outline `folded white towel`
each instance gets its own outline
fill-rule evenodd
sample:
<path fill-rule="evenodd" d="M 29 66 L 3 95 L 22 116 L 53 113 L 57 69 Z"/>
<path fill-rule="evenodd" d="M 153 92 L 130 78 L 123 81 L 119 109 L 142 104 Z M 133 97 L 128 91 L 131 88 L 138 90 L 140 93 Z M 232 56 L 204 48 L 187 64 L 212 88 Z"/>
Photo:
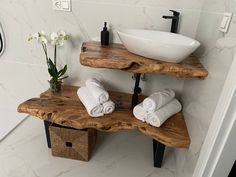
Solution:
<path fill-rule="evenodd" d="M 143 107 L 148 113 L 152 113 L 159 109 L 163 106 L 170 102 L 175 97 L 175 93 L 174 91 L 169 89 L 166 89 L 160 92 L 157 92 L 153 94 L 147 98 L 143 101 Z"/>
<path fill-rule="evenodd" d="M 103 112 L 103 106 L 93 97 L 88 88 L 84 87 L 82 87 L 78 89 L 77 93 L 79 97 L 81 102 L 82 102 L 86 109 L 88 113 L 91 117 L 99 117 L 104 115 Z"/>
<path fill-rule="evenodd" d="M 109 99 L 109 94 L 104 88 L 100 82 L 96 79 L 95 78 L 91 78 L 86 81 L 86 86 L 89 90 L 94 98 L 101 104 L 102 104 L 108 101 Z"/>
<path fill-rule="evenodd" d="M 138 104 L 138 105 L 134 107 L 133 112 L 134 115 L 137 119 L 143 121 L 144 123 L 147 117 L 147 113 L 143 107 L 143 103 L 142 103 Z"/>
<path fill-rule="evenodd" d="M 103 113 L 106 114 L 112 114 L 110 113 L 114 112 L 115 108 L 115 103 L 112 101 L 110 100 L 104 103 L 103 104 Z"/>
<path fill-rule="evenodd" d="M 95 85 L 104 89 L 103 85 L 102 85 L 100 80 L 95 78 L 90 78 L 86 80 L 86 86 L 87 86 L 91 84 Z"/>
<path fill-rule="evenodd" d="M 173 99 L 172 101 L 155 112 L 153 113 L 148 114 L 147 117 L 146 122 L 152 125 L 152 126 L 159 127 L 169 118 L 175 114 L 181 111 L 182 107 L 180 103 L 177 99 Z"/>

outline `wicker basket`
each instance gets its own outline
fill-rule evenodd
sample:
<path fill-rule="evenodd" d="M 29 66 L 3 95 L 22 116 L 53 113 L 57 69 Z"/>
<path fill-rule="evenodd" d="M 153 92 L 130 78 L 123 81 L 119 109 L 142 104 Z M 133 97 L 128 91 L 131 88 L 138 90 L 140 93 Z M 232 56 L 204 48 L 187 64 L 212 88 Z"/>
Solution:
<path fill-rule="evenodd" d="M 50 135 L 52 151 L 52 155 L 54 156 L 72 159 L 85 161 L 89 161 L 96 142 L 97 136 L 97 131 L 94 129 L 78 130 L 69 128 L 53 126 L 50 126 L 49 131 L 50 131 Z"/>

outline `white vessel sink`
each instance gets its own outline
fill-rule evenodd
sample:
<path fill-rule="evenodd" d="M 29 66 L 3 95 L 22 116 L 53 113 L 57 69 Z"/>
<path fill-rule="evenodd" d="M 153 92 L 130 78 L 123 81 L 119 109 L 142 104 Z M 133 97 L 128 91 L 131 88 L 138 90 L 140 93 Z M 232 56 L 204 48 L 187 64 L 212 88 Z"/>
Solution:
<path fill-rule="evenodd" d="M 200 45 L 201 44 L 197 41 L 188 37 L 183 36 L 183 35 L 166 32 L 158 31 L 144 30 L 131 29 L 127 29 L 123 30 L 117 31 L 122 42 L 127 49 L 129 51 L 135 54 L 149 58 L 174 63 L 178 63 L 185 59 L 186 58 L 197 49 Z"/>

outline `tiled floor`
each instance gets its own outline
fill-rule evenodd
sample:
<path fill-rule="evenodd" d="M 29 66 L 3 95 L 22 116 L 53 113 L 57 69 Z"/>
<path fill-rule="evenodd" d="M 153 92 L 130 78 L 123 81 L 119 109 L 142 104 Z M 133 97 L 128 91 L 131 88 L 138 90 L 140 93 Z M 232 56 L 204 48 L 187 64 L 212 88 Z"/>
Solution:
<path fill-rule="evenodd" d="M 84 162 L 54 157 L 51 156 L 51 150 L 47 148 L 43 124 L 42 120 L 30 117 L 23 122 L 19 127 L 0 143 L 0 177 L 175 177 L 175 158 L 172 150 L 168 149 L 166 151 L 162 168 L 160 169 L 153 167 L 152 154 L 152 140 L 138 132 L 132 131 L 125 131 L 117 133 L 103 133 L 99 132 L 98 142 L 92 158 L 89 162 Z"/>

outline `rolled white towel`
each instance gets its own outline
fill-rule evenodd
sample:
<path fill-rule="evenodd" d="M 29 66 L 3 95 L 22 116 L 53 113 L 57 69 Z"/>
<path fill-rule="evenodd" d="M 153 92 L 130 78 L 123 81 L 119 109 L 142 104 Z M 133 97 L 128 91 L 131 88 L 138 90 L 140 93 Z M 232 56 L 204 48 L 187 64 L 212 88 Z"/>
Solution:
<path fill-rule="evenodd" d="M 180 103 L 177 99 L 173 99 L 172 101 L 155 112 L 153 113 L 148 114 L 147 117 L 146 122 L 153 126 L 158 127 L 159 127 L 169 118 L 175 114 L 181 111 L 182 107 Z"/>
<path fill-rule="evenodd" d="M 99 117 L 104 115 L 103 112 L 103 106 L 95 99 L 94 98 L 90 92 L 88 88 L 84 87 L 82 87 L 78 89 L 77 94 L 80 99 L 81 103 L 82 102 L 86 109 L 88 113 L 91 117 Z"/>
<path fill-rule="evenodd" d="M 103 104 L 103 113 L 106 114 L 112 114 L 110 113 L 114 112 L 115 108 L 115 103 L 112 101 L 110 100 L 104 103 Z"/>
<path fill-rule="evenodd" d="M 175 93 L 174 91 L 169 89 L 166 89 L 160 92 L 157 92 L 153 94 L 147 98 L 143 101 L 143 107 L 148 113 L 152 113 L 159 109 L 163 106 L 170 102 L 170 101 L 174 99 L 175 95 Z"/>
<path fill-rule="evenodd" d="M 95 85 L 104 89 L 103 85 L 102 85 L 100 80 L 95 78 L 90 78 L 86 80 L 86 86 L 87 86 L 91 84 Z"/>
<path fill-rule="evenodd" d="M 109 94 L 104 88 L 100 82 L 96 79 L 95 78 L 91 78 L 86 81 L 86 86 L 89 90 L 95 99 L 101 104 L 102 104 L 108 101 L 109 99 Z"/>
<path fill-rule="evenodd" d="M 145 122 L 147 117 L 147 113 L 143 107 L 143 103 L 142 103 L 138 104 L 138 105 L 134 107 L 133 112 L 133 114 L 137 119 L 142 121 Z"/>

